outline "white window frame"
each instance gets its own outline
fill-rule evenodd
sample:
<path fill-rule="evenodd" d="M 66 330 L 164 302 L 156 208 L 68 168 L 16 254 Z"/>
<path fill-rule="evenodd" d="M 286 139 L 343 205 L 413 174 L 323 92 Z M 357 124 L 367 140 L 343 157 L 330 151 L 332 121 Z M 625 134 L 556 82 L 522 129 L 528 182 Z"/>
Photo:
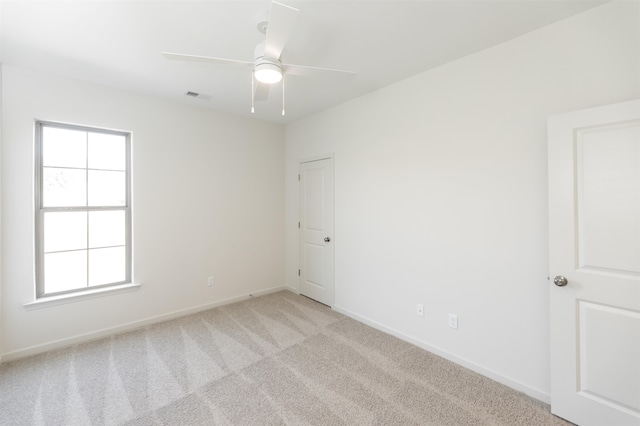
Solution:
<path fill-rule="evenodd" d="M 131 219 L 131 133 L 122 131 L 37 120 L 35 124 L 35 233 L 35 268 L 36 300 L 53 296 L 64 296 L 76 294 L 130 284 L 132 280 L 132 242 Z M 46 127 L 83 131 L 89 133 L 97 133 L 124 136 L 126 153 L 125 164 L 125 176 L 126 193 L 124 206 L 91 206 L 69 207 L 43 207 L 43 172 L 43 130 Z M 88 286 L 84 287 L 52 293 L 45 293 L 44 282 L 44 216 L 46 212 L 93 211 L 115 211 L 125 211 L 125 280 L 117 282 Z M 85 164 L 85 171 L 92 170 Z M 87 275 L 90 269 L 87 264 Z"/>

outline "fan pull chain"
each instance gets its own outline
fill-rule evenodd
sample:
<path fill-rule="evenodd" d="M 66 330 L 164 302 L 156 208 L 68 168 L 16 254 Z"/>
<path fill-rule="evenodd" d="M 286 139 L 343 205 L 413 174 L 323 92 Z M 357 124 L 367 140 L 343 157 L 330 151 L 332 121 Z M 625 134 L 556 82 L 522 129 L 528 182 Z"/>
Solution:
<path fill-rule="evenodd" d="M 282 116 L 285 116 L 285 82 L 284 73 L 282 76 Z"/>
<path fill-rule="evenodd" d="M 251 94 L 251 113 L 253 114 L 255 113 L 254 104 L 254 100 L 255 86 L 254 88 L 255 80 L 255 70 L 252 74 L 251 89 L 252 87 Z"/>

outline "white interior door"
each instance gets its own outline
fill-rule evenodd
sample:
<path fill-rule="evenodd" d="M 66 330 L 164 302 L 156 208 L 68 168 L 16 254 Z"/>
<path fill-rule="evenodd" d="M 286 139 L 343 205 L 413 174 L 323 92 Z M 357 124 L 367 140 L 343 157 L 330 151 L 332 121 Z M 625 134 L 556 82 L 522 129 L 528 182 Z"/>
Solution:
<path fill-rule="evenodd" d="M 550 301 L 551 391 L 551 408 L 553 413 L 580 425 L 640 425 L 640 100 L 617 104 L 554 116 L 549 119 L 549 148 Z"/>
<path fill-rule="evenodd" d="M 328 158 L 319 160 L 300 163 L 299 170 L 299 256 L 300 270 L 299 289 L 300 293 L 329 306 L 333 306 L 334 290 L 334 244 L 333 240 L 334 228 L 333 158 Z"/>

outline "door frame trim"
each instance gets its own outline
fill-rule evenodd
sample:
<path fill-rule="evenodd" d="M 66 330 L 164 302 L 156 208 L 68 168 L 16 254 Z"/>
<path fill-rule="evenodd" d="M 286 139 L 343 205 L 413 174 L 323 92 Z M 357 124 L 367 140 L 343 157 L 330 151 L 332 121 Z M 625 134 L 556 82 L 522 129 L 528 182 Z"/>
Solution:
<path fill-rule="evenodd" d="M 298 160 L 298 172 L 300 169 L 300 165 L 303 163 L 318 161 L 327 159 L 331 159 L 335 164 L 335 157 L 334 153 L 327 153 L 329 154 L 319 155 L 303 158 Z"/>

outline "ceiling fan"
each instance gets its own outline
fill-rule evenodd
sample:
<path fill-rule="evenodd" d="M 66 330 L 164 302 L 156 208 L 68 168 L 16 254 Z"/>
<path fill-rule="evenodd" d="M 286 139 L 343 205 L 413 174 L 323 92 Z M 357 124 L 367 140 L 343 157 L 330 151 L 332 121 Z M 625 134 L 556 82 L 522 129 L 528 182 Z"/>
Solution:
<path fill-rule="evenodd" d="M 254 112 L 253 101 L 262 101 L 267 99 L 270 85 L 280 82 L 285 74 L 313 77 L 328 73 L 340 74 L 354 77 L 355 72 L 290 64 L 282 63 L 281 54 L 290 35 L 298 16 L 299 10 L 295 8 L 273 1 L 271 7 L 268 21 L 258 23 L 258 30 L 266 35 L 265 40 L 256 46 L 254 60 L 250 61 L 167 52 L 161 52 L 166 59 L 174 60 L 229 64 L 242 66 L 246 68 L 253 68 L 252 79 L 252 103 L 251 112 Z M 284 81 L 283 84 L 283 106 L 282 115 L 284 115 Z"/>

